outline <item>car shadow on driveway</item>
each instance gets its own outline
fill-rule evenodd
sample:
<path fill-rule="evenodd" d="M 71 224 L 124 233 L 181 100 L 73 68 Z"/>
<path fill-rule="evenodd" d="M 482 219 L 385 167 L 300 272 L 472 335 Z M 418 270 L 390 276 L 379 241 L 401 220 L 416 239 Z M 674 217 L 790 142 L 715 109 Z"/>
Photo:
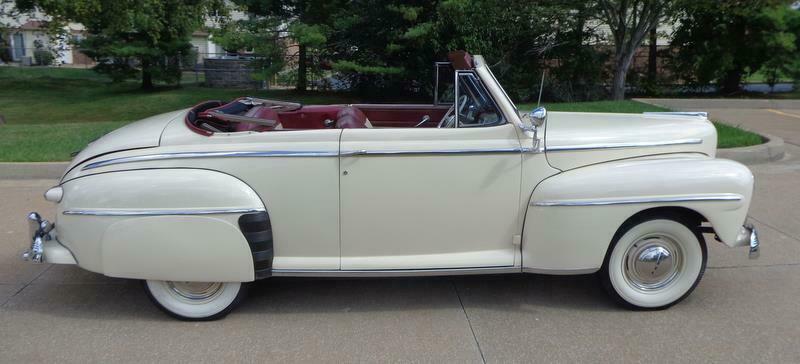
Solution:
<path fill-rule="evenodd" d="M 572 276 L 554 276 L 527 274 L 499 275 L 444 277 L 376 278 L 274 278 L 256 282 L 248 299 L 237 311 L 244 313 L 276 313 L 402 311 L 460 307 L 471 308 L 487 308 L 506 311 L 523 311 L 559 307 L 564 309 L 613 311 L 620 310 L 605 293 L 598 278 L 594 275 Z"/>
<path fill-rule="evenodd" d="M 595 275 L 573 276 L 554 276 L 527 274 L 511 275 L 462 276 L 454 277 L 366 278 L 271 278 L 251 283 L 249 297 L 234 311 L 235 315 L 275 315 L 309 313 L 405 312 L 423 310 L 471 309 L 475 308 L 502 311 L 522 312 L 556 308 L 568 310 L 591 311 L 618 311 L 623 309 L 615 305 L 602 289 L 600 281 Z M 148 300 L 139 281 L 109 278 L 97 275 L 96 279 L 80 283 L 45 281 L 34 282 L 10 299 L 2 307 L 2 311 L 72 318 L 99 319 L 172 320 L 158 311 Z M 70 267 L 59 273 L 69 275 L 71 270 L 80 268 Z M 95 273 L 79 272 L 83 278 Z"/>

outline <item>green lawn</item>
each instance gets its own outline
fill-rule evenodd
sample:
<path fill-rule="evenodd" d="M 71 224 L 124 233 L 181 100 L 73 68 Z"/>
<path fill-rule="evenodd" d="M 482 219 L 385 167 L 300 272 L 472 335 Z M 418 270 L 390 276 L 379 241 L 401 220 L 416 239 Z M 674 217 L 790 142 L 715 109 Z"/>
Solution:
<path fill-rule="evenodd" d="M 186 74 L 184 86 L 177 88 L 164 87 L 154 92 L 144 92 L 138 89 L 138 84 L 134 82 L 111 84 L 104 77 L 86 69 L 24 68 L 0 67 L 0 114 L 6 120 L 6 125 L 0 125 L 0 161 L 65 161 L 70 159 L 70 154 L 80 149 L 92 140 L 131 121 L 167 111 L 188 107 L 202 100 L 215 99 L 228 99 L 245 95 L 294 100 L 306 103 L 344 103 L 361 101 L 351 95 L 345 94 L 311 92 L 300 94 L 290 91 L 264 91 L 205 88 L 195 84 L 193 74 Z M 546 103 L 547 110 L 558 111 L 607 112 L 638 113 L 646 111 L 664 111 L 665 109 L 633 101 L 603 101 L 578 103 Z M 758 135 L 725 125 L 717 124 L 720 147 L 744 146 L 761 143 L 761 139 Z M 531 110 L 536 104 L 520 104 L 520 110 Z"/>
<path fill-rule="evenodd" d="M 622 101 L 606 101 L 584 102 L 556 103 L 542 103 L 542 106 L 546 107 L 548 111 L 563 111 L 586 112 L 606 112 L 629 113 L 655 112 L 662 111 L 669 111 L 668 109 L 639 102 L 630 100 Z M 536 103 L 524 103 L 517 106 L 521 110 L 531 110 L 536 107 Z"/>

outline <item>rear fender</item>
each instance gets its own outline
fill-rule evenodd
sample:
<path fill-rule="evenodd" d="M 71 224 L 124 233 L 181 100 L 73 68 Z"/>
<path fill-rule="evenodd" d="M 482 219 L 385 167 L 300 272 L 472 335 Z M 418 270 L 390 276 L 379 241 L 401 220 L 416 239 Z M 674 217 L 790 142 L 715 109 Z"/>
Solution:
<path fill-rule="evenodd" d="M 709 221 L 722 241 L 728 245 L 734 245 L 738 233 L 746 218 L 753 191 L 753 176 L 748 168 L 736 162 L 705 157 L 678 157 L 670 158 L 626 160 L 593 165 L 568 171 L 549 178 L 540 183 L 532 194 L 525 220 L 522 246 L 523 266 L 527 271 L 570 274 L 589 273 L 600 268 L 611 240 L 618 229 L 629 218 L 642 211 L 662 207 L 678 207 L 695 211 Z"/>
<path fill-rule="evenodd" d="M 63 184 L 63 198 L 58 208 L 56 227 L 59 241 L 73 253 L 79 265 L 88 270 L 115 277 L 180 281 L 251 281 L 255 278 L 254 267 L 255 254 L 240 228 L 240 218 L 244 215 L 265 214 L 266 208 L 257 194 L 241 180 L 220 172 L 197 169 L 149 169 L 121 171 L 91 175 L 71 180 Z M 269 255 L 267 265 L 271 263 L 271 239 Z"/>

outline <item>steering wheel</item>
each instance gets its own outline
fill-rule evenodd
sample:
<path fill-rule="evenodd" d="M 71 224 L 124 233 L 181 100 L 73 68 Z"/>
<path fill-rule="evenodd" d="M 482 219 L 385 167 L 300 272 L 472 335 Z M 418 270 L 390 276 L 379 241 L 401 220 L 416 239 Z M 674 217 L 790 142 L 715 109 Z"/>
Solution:
<path fill-rule="evenodd" d="M 450 128 L 455 127 L 455 118 L 456 107 L 457 103 L 459 112 L 463 109 L 466 104 L 468 100 L 467 95 L 463 95 L 458 98 L 457 102 L 452 105 L 438 124 L 437 128 Z"/>

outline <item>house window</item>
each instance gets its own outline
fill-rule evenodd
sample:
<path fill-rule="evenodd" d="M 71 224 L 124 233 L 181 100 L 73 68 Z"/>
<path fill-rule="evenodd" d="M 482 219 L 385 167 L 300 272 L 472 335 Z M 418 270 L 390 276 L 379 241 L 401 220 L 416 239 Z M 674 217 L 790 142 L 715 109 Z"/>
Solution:
<path fill-rule="evenodd" d="M 12 36 L 13 49 L 12 47 L 12 59 L 15 61 L 20 61 L 22 57 L 26 55 L 25 43 L 24 42 L 24 37 L 22 33 L 17 33 Z"/>

